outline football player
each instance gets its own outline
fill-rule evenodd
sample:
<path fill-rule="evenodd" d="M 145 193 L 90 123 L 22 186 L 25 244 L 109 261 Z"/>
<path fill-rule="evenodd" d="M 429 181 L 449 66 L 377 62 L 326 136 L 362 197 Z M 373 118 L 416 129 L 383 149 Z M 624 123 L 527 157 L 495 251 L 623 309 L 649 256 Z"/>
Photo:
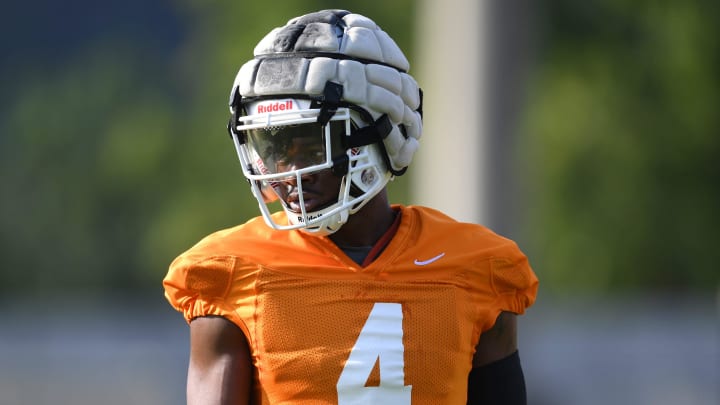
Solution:
<path fill-rule="evenodd" d="M 261 215 L 243 224 L 211 234 L 179 256 L 171 265 L 164 282 L 166 298 L 189 322 L 191 344 L 186 396 L 189 404 L 499 404 L 510 405 L 526 403 L 525 384 L 517 346 L 516 317 L 535 301 L 538 282 L 517 244 L 477 224 L 460 223 L 433 209 L 389 203 L 386 183 L 407 170 L 422 133 L 422 93 L 409 71 L 409 62 L 393 40 L 369 18 L 343 10 L 324 10 L 295 18 L 268 33 L 254 49 L 254 58 L 242 65 L 231 89 L 229 132 Z"/>

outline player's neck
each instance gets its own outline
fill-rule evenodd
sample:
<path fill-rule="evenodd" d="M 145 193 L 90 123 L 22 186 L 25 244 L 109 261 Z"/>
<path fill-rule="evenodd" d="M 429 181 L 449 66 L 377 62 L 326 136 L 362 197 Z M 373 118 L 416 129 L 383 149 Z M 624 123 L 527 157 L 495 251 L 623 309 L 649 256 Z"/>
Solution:
<path fill-rule="evenodd" d="M 349 217 L 347 222 L 336 232 L 328 237 L 338 246 L 371 246 L 375 244 L 392 225 L 396 214 L 389 205 L 386 192 L 387 191 L 383 190 L 366 204 L 361 210 Z"/>

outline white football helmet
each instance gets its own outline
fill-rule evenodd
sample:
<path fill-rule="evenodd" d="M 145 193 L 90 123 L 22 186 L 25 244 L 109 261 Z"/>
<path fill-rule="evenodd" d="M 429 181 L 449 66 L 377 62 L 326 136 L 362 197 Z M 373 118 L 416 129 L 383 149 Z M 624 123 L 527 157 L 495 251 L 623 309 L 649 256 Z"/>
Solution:
<path fill-rule="evenodd" d="M 255 58 L 245 63 L 236 77 L 230 99 L 231 118 L 228 127 L 244 171 L 266 223 L 277 230 L 299 229 L 317 235 L 327 235 L 336 231 L 356 212 L 385 187 L 389 180 L 404 173 L 417 147 L 422 130 L 422 94 L 414 79 L 406 73 L 409 63 L 393 40 L 368 18 L 340 10 L 327 10 L 291 19 L 286 26 L 272 30 L 255 48 Z M 302 184 L 303 176 L 331 169 L 340 179 L 337 201 L 308 213 L 303 199 Z M 267 204 L 278 199 L 288 218 L 287 224 L 275 221 Z M 285 201 L 292 182 L 300 202 L 293 209 Z"/>
<path fill-rule="evenodd" d="M 239 117 L 235 131 L 243 131 L 244 135 L 233 137 L 245 177 L 249 180 L 253 194 L 257 199 L 264 218 L 275 229 L 302 229 L 313 234 L 326 235 L 334 232 L 347 221 L 348 216 L 356 212 L 385 187 L 392 175 L 387 169 L 382 156 L 382 152 L 377 144 L 352 147 L 347 146 L 359 118 L 353 119 L 350 108 L 339 108 L 325 125 L 317 123 L 321 108 L 311 108 L 311 101 L 304 99 L 269 99 L 248 104 L 247 116 Z M 311 212 L 306 211 L 303 195 L 303 177 L 324 170 L 332 170 L 341 179 L 336 203 Z M 280 224 L 273 220 L 267 204 L 278 199 L 287 215 L 288 224 Z M 300 211 L 291 209 L 284 199 L 292 187 L 297 187 Z"/>

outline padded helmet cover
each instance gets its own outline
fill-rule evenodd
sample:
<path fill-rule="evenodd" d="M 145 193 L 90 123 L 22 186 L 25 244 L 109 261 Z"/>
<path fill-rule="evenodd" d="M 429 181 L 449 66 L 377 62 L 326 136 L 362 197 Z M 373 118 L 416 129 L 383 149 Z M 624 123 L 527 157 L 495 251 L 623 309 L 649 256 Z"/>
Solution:
<path fill-rule="evenodd" d="M 374 121 L 386 114 L 392 126 L 382 140 L 390 171 L 394 174 L 403 174 L 419 145 L 418 141 L 422 133 L 422 95 L 417 83 L 407 72 L 409 68 L 408 60 L 394 41 L 369 18 L 343 10 L 324 10 L 291 19 L 285 26 L 273 29 L 254 48 L 254 58 L 243 65 L 235 79 L 231 101 L 239 95 L 242 105 L 254 99 L 293 96 L 302 96 L 322 102 L 327 81 L 342 85 L 342 103 L 358 106 L 368 112 Z M 231 110 L 238 107 L 231 104 Z"/>

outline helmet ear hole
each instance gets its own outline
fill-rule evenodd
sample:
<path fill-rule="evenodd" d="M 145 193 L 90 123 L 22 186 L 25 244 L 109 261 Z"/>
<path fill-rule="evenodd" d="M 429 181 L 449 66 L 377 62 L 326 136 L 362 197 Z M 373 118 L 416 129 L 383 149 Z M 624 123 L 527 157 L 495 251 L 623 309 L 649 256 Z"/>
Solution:
<path fill-rule="evenodd" d="M 372 144 L 351 150 L 350 166 L 348 170 L 348 176 L 350 177 L 351 187 L 356 188 L 363 194 L 373 192 L 375 189 L 384 187 L 392 176 L 388 171 L 384 156 L 379 144 Z"/>

